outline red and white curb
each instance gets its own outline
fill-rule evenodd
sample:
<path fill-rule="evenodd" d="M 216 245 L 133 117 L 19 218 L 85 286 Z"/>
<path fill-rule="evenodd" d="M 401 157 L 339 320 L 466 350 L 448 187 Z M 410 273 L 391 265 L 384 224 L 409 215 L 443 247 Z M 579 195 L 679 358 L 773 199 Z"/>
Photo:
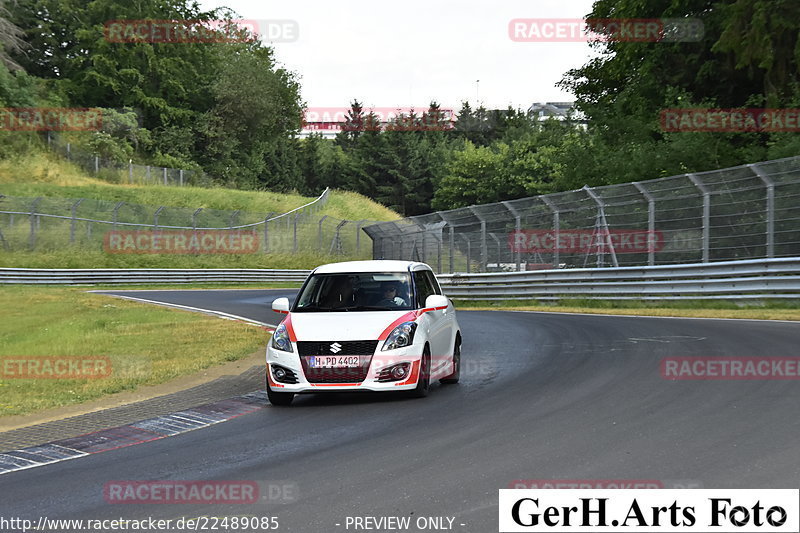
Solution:
<path fill-rule="evenodd" d="M 18 450 L 0 453 L 0 475 L 20 470 L 28 469 L 162 439 L 224 422 L 265 408 L 267 404 L 266 391 L 257 391 L 245 395 L 166 415 L 163 415 L 127 425 L 51 442 Z"/>

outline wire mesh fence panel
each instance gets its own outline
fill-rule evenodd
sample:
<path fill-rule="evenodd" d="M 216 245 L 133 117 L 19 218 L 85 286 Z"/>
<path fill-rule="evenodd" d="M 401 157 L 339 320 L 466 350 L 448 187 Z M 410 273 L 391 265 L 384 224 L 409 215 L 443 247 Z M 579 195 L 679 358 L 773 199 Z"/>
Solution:
<path fill-rule="evenodd" d="M 327 201 L 330 193 L 327 189 L 316 200 L 285 213 L 259 213 L 237 210 L 232 211 L 211 209 L 145 205 L 91 199 L 10 197 L 0 195 L 0 249 L 7 251 L 51 252 L 67 248 L 115 253 L 183 253 L 192 254 L 215 253 L 310 254 L 334 260 L 370 259 L 373 248 L 363 228 L 375 222 L 367 220 L 351 221 L 317 214 Z"/>
<path fill-rule="evenodd" d="M 364 228 L 372 240 L 373 257 L 378 258 L 426 261 L 439 272 L 474 272 L 652 265 L 800 256 L 800 156 L 706 172 L 681 175 L 651 180 L 570 191 L 433 213 L 392 222 L 382 222 Z"/>
<path fill-rule="evenodd" d="M 146 185 L 184 186 L 210 187 L 214 185 L 213 179 L 201 171 L 197 170 L 171 168 L 155 166 L 133 164 L 132 161 L 124 162 L 109 159 L 74 146 L 51 131 L 48 135 L 48 145 L 50 150 L 69 160 L 87 173 L 109 182 Z"/>

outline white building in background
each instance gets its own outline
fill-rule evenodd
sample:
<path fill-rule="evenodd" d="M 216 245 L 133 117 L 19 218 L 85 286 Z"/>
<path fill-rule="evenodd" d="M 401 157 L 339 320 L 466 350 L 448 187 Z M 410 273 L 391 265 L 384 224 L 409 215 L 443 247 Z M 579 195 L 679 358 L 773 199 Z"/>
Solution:
<path fill-rule="evenodd" d="M 574 106 L 574 102 L 541 102 L 539 103 L 533 103 L 528 109 L 529 116 L 536 116 L 541 120 L 542 120 L 552 117 L 559 119 L 565 119 L 570 111 L 574 117 L 577 112 Z"/>

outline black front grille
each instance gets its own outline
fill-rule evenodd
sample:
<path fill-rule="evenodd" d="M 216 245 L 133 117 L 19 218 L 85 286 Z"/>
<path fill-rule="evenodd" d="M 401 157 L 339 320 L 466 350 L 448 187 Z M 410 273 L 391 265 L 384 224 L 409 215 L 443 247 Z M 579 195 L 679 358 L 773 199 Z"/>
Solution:
<path fill-rule="evenodd" d="M 364 357 L 366 364 L 362 362 L 360 366 L 356 368 L 308 368 L 306 358 L 301 358 L 304 373 L 309 383 L 359 383 L 363 382 L 368 373 L 370 357 Z"/>
<path fill-rule="evenodd" d="M 366 341 L 302 341 L 297 343 L 301 363 L 305 376 L 309 383 L 361 383 L 367 376 L 373 355 L 379 341 L 373 340 Z M 327 356 L 359 356 L 359 366 L 352 368 L 309 368 L 308 359 L 313 356 Z"/>
<path fill-rule="evenodd" d="M 365 341 L 301 341 L 297 343 L 299 353 L 300 357 L 322 355 L 373 355 L 379 341 L 373 340 L 367 340 Z M 332 349 L 333 344 L 339 344 Z"/>

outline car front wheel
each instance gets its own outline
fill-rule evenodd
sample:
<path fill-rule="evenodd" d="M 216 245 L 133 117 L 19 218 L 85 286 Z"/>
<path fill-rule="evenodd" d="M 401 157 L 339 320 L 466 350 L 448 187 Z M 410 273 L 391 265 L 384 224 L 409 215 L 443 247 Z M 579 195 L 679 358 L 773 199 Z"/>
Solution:
<path fill-rule="evenodd" d="M 417 398 L 422 398 L 427 396 L 430 384 L 430 348 L 426 345 L 424 349 L 420 364 L 420 373 L 418 382 L 416 388 L 411 392 L 411 396 Z"/>
<path fill-rule="evenodd" d="M 295 395 L 294 393 L 280 392 L 273 391 L 270 387 L 267 379 L 266 388 L 267 396 L 269 401 L 272 405 L 279 406 L 289 406 L 292 402 Z"/>

